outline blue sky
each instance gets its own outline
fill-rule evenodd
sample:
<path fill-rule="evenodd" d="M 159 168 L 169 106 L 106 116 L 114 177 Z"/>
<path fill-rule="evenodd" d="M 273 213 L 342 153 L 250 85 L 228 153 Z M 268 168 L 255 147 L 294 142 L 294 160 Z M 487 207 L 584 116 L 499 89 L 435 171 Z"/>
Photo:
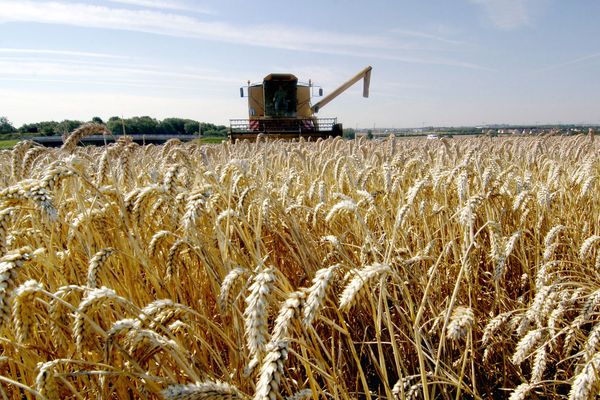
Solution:
<path fill-rule="evenodd" d="M 600 123 L 600 0 L 441 0 L 353 1 L 329 0 L 293 2 L 275 1 L 114 0 L 0 1 L 0 116 L 5 116 L 16 125 L 28 122 L 99 117 L 148 115 L 160 119 L 173 115 L 226 125 L 230 118 L 246 118 L 248 105 L 239 96 L 239 89 L 247 80 L 258 81 L 271 72 L 293 72 L 302 82 L 311 79 L 328 93 L 367 65 L 373 65 L 370 99 L 361 98 L 361 85 L 357 85 L 320 110 L 319 117 L 337 117 L 347 127 L 417 127 L 424 125 L 472 125 L 496 123 Z"/>

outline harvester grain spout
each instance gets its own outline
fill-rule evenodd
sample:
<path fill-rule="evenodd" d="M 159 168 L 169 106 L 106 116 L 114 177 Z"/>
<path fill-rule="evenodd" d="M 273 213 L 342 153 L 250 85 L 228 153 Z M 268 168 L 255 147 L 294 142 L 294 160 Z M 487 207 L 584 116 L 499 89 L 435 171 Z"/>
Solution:
<path fill-rule="evenodd" d="M 363 96 L 368 98 L 371 69 L 370 65 L 317 103 L 311 106 L 311 97 L 322 96 L 322 88 L 314 86 L 311 80 L 307 83 L 300 83 L 294 75 L 287 73 L 273 73 L 268 75 L 259 83 L 249 83 L 240 89 L 241 96 L 248 98 L 249 119 L 236 119 L 230 120 L 229 136 L 231 140 L 244 139 L 255 140 L 259 133 L 271 138 L 304 138 L 313 139 L 342 136 L 342 124 L 338 123 L 336 118 L 317 118 L 315 114 L 324 106 L 360 80 L 364 79 Z"/>
<path fill-rule="evenodd" d="M 370 79 L 372 67 L 369 66 L 363 70 L 329 94 L 316 104 L 312 106 L 312 111 L 317 114 L 319 110 L 339 95 L 361 79 L 364 79 L 363 88 L 363 97 L 368 98 L 369 94 Z"/>

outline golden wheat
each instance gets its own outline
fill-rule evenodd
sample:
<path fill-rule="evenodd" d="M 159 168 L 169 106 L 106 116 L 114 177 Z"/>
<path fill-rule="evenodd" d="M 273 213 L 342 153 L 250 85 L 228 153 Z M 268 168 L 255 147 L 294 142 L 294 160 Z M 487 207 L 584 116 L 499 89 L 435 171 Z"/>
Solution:
<path fill-rule="evenodd" d="M 10 398 L 41 396 L 48 398 L 298 399 L 302 398 L 355 399 L 399 398 L 448 399 L 528 398 L 591 399 L 597 395 L 600 339 L 600 251 L 598 247 L 600 232 L 600 142 L 583 137 L 481 138 L 430 141 L 389 137 L 382 141 L 332 139 L 290 142 L 265 140 L 207 145 L 172 140 L 163 145 L 139 146 L 126 137 L 103 148 L 75 146 L 82 135 L 103 132 L 102 126 L 88 126 L 68 136 L 62 149 L 46 149 L 25 141 L 0 154 L 0 311 L 1 321 L 0 395 Z"/>

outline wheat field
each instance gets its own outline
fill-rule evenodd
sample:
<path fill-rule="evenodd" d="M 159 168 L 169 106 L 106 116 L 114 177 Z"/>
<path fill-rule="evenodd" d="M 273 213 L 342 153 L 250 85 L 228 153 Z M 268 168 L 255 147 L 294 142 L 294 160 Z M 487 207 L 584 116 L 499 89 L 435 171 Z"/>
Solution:
<path fill-rule="evenodd" d="M 478 399 L 509 398 L 592 399 L 599 393 L 600 343 L 600 146 L 592 137 L 484 138 L 431 140 L 390 138 L 380 141 L 331 139 L 314 142 L 264 141 L 200 145 L 172 140 L 161 146 L 141 146 L 124 139 L 104 147 L 76 147 L 79 136 L 102 128 L 87 126 L 73 133 L 60 149 L 43 148 L 26 141 L 0 153 L 0 395 L 4 398 L 101 399 Z"/>

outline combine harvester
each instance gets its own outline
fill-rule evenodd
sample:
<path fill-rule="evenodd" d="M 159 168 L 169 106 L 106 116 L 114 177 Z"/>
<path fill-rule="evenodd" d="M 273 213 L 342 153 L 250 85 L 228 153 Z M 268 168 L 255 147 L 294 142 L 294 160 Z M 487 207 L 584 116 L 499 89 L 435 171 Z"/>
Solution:
<path fill-rule="evenodd" d="M 254 83 L 240 88 L 240 96 L 248 98 L 249 119 L 234 119 L 230 120 L 229 138 L 233 141 L 241 139 L 255 140 L 260 133 L 271 139 L 318 138 L 336 137 L 343 135 L 342 124 L 337 122 L 337 118 L 317 118 L 316 115 L 320 109 L 357 82 L 363 79 L 363 97 L 368 97 L 369 93 L 370 78 L 372 67 L 368 66 L 328 95 L 315 104 L 311 106 L 311 97 L 324 95 L 322 89 L 318 88 L 317 96 L 313 92 L 315 88 L 310 80 L 306 83 L 299 83 L 297 77 L 291 74 L 270 74 L 263 79 L 262 83 Z"/>

